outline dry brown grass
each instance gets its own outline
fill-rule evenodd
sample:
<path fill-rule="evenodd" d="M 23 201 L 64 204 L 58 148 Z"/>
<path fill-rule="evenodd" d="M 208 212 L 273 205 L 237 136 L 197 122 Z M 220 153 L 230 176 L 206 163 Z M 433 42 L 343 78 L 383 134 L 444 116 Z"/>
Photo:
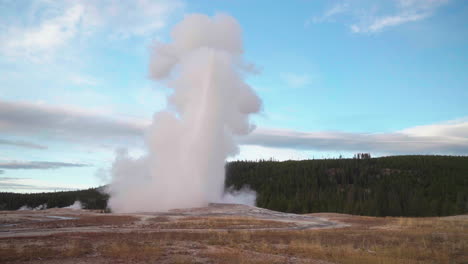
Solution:
<path fill-rule="evenodd" d="M 468 221 L 447 221 L 436 218 L 424 219 L 409 218 L 401 219 L 392 219 L 388 218 L 383 226 L 388 228 L 371 229 L 368 225 L 363 224 L 359 227 L 336 229 L 305 231 L 273 232 L 275 233 L 256 232 L 255 240 L 265 240 L 264 247 L 256 247 L 256 250 L 267 252 L 276 252 L 282 254 L 321 259 L 339 263 L 466 263 L 468 259 L 468 236 L 467 229 Z M 376 227 L 372 223 L 371 227 Z"/>
<path fill-rule="evenodd" d="M 183 255 L 174 255 L 170 257 L 170 262 L 176 264 L 187 264 L 196 263 L 191 256 Z"/>
<path fill-rule="evenodd" d="M 101 256 L 113 258 L 127 260 L 134 259 L 157 259 L 162 255 L 163 251 L 159 245 L 155 244 L 150 244 L 138 243 L 135 241 L 117 241 L 106 244 L 97 249 Z"/>
<path fill-rule="evenodd" d="M 54 220 L 41 222 L 25 223 L 18 227 L 24 226 L 36 228 L 54 228 L 73 227 L 96 226 L 121 226 L 131 224 L 139 219 L 139 218 L 131 216 L 107 215 L 97 215 L 93 216 L 80 216 L 79 219 L 58 220 Z"/>
<path fill-rule="evenodd" d="M 211 260 L 215 263 L 224 264 L 236 263 L 243 264 L 265 264 L 284 263 L 284 260 L 275 259 L 271 257 L 257 256 L 253 255 L 248 252 L 230 249 L 219 249 L 215 250 L 205 253 L 204 252 L 204 256 Z"/>
<path fill-rule="evenodd" d="M 92 252 L 92 245 L 88 242 L 80 240 L 72 240 L 68 243 L 61 244 L 49 243 L 26 243 L 22 245 L 14 244 L 10 244 L 8 247 L 0 248 L 0 263 L 5 261 L 19 261 L 38 260 L 51 259 L 59 257 L 64 258 L 75 258 L 84 256 Z"/>
<path fill-rule="evenodd" d="M 150 223 L 160 223 L 169 222 L 172 220 L 168 217 L 164 216 L 156 216 L 158 217 L 153 217 L 148 219 L 147 221 Z"/>
<path fill-rule="evenodd" d="M 179 220 L 173 221 L 166 221 L 159 219 L 155 221 L 151 220 L 149 225 L 146 226 L 152 228 L 171 229 L 260 229 L 293 227 L 297 226 L 293 223 L 282 222 L 267 220 L 263 220 L 248 218 L 238 218 L 216 217 L 187 217 Z"/>
<path fill-rule="evenodd" d="M 296 231 L 278 231 L 264 230 L 260 231 L 240 230 L 217 231 L 208 229 L 201 229 L 197 232 L 187 231 L 173 231 L 162 229 L 145 232 L 120 233 L 116 232 L 59 234 L 45 237 L 13 238 L 0 239 L 0 262 L 42 259 L 59 259 L 95 256 L 128 262 L 189 263 L 286 263 L 314 263 L 318 260 L 344 264 L 365 263 L 395 264 L 400 263 L 468 263 L 468 221 L 442 218 L 375 218 L 351 216 L 342 216 L 340 220 L 355 225 L 347 228 Z M 188 229 L 196 229 L 202 224 L 212 227 L 240 226 L 249 225 L 253 226 L 262 224 L 264 220 L 215 218 L 191 218 L 179 222 Z M 156 224 L 168 224 L 164 219 Z"/>

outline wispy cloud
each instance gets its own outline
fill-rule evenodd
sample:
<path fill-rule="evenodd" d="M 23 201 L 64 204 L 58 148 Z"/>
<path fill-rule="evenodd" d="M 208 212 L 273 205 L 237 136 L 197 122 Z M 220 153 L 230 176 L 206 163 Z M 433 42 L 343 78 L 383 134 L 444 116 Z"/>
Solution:
<path fill-rule="evenodd" d="M 184 6 L 184 2 L 180 0 L 156 0 L 119 1 L 107 0 L 102 1 L 87 1 L 86 6 L 90 11 L 90 16 L 97 25 L 111 30 L 113 35 L 119 37 L 143 36 L 150 35 L 165 27 L 170 16 L 175 12 L 181 10 Z"/>
<path fill-rule="evenodd" d="M 0 177 L 0 190 L 4 191 L 21 192 L 39 192 L 56 191 L 60 191 L 75 190 L 79 188 L 73 188 L 61 186 L 51 186 L 41 181 L 33 180 L 29 178 L 9 177 Z"/>
<path fill-rule="evenodd" d="M 432 16 L 437 8 L 447 3 L 449 0 L 397 0 L 397 10 L 394 14 L 374 17 L 366 21 L 366 20 L 361 21 L 350 26 L 353 33 L 369 33 L 379 32 L 388 27 L 392 27 L 411 22 L 419 21 Z"/>
<path fill-rule="evenodd" d="M 0 162 L 0 168 L 3 169 L 53 169 L 71 167 L 86 167 L 90 165 L 86 164 L 76 163 L 56 162 L 36 161 L 35 161 L 10 161 L 6 162 Z"/>
<path fill-rule="evenodd" d="M 7 181 L 22 180 L 28 180 L 32 178 L 28 178 L 12 177 L 0 177 L 0 181 Z"/>
<path fill-rule="evenodd" d="M 381 17 L 374 20 L 370 23 L 354 24 L 350 26 L 351 31 L 355 33 L 359 33 L 376 32 L 382 31 L 385 27 L 396 26 L 404 23 L 416 21 L 426 18 L 428 14 L 404 14 L 406 15 L 401 15 Z"/>
<path fill-rule="evenodd" d="M 306 20 L 306 25 L 313 23 L 318 23 L 339 21 L 349 26 L 350 30 L 354 33 L 375 33 L 380 32 L 388 28 L 397 26 L 412 22 L 420 21 L 433 16 L 438 8 L 448 3 L 450 0 L 389 0 L 380 2 L 368 1 L 350 1 L 344 0 L 337 3 L 319 15 Z"/>
<path fill-rule="evenodd" d="M 12 140 L 0 139 L 0 145 L 7 145 L 19 147 L 37 149 L 47 149 L 47 147 L 42 145 L 37 144 L 30 142 L 18 140 Z"/>
<path fill-rule="evenodd" d="M 279 76 L 287 86 L 291 87 L 295 87 L 297 88 L 306 86 L 310 84 L 311 84 L 312 79 L 310 75 L 308 74 L 289 73 L 291 72 L 287 73 L 283 73 Z"/>
<path fill-rule="evenodd" d="M 251 135 L 239 139 L 241 144 L 246 145 L 303 150 L 326 151 L 364 151 L 393 154 L 416 153 L 439 154 L 455 154 L 468 155 L 468 118 L 445 122 L 413 127 L 398 131 L 383 133 L 355 133 L 330 131 L 318 132 L 306 132 L 286 130 L 257 128 Z M 49 135 L 49 140 L 67 140 L 72 141 L 78 138 L 95 142 L 106 142 L 110 139 L 115 139 L 119 142 L 126 138 L 141 141 L 150 120 L 136 120 L 118 119 L 98 113 L 87 112 L 78 108 L 52 106 L 30 103 L 10 102 L 0 101 L 0 132 L 26 135 L 33 135 L 37 133 Z"/>
<path fill-rule="evenodd" d="M 45 104 L 28 102 L 13 102 L 0 100 L 0 132 L 15 135 L 28 135 L 47 134 L 53 137 L 70 140 L 86 138 L 92 140 L 97 139 L 101 141 L 126 138 L 136 136 L 141 137 L 149 121 L 145 120 L 115 118 L 103 113 L 90 111 L 86 109 L 67 106 L 53 106 Z"/>
<path fill-rule="evenodd" d="M 320 23 L 333 21 L 336 16 L 347 12 L 349 8 L 349 4 L 346 2 L 342 2 L 344 3 L 338 3 L 334 5 L 328 9 L 322 14 L 318 16 L 314 16 L 306 20 L 305 25 L 305 26 L 309 26 L 312 23 Z"/>
<path fill-rule="evenodd" d="M 73 83 L 79 85 L 91 86 L 95 86 L 99 83 L 98 82 L 95 78 L 87 76 L 75 74 L 71 74 L 68 79 Z"/>
<path fill-rule="evenodd" d="M 4 33 L 0 36 L 0 52 L 10 57 L 18 57 L 18 56 L 31 58 L 38 54 L 42 57 L 52 50 L 59 48 L 72 39 L 77 35 L 81 18 L 84 12 L 83 6 L 79 5 L 75 5 L 63 10 L 63 14 L 55 15 L 42 21 L 38 24 L 24 27 L 20 27 L 15 25 L 3 24 Z"/>
<path fill-rule="evenodd" d="M 248 136 L 239 140 L 246 145 L 254 145 L 268 147 L 322 151 L 362 151 L 392 154 L 447 154 L 468 155 L 468 119 L 462 119 L 443 123 L 410 128 L 400 131 L 388 133 L 358 133 L 336 132 L 301 132 L 288 130 L 258 129 Z"/>
<path fill-rule="evenodd" d="M 52 56 L 59 48 L 79 42 L 78 40 L 95 35 L 127 38 L 134 36 L 148 36 L 163 28 L 172 14 L 184 6 L 183 2 L 178 0 L 166 0 L 152 1 L 148 0 L 126 1 L 115 1 L 111 0 L 95 1 L 79 0 L 75 1 L 7 1 L 1 3 L 3 10 L 21 10 L 20 13 L 11 13 L 8 18 L 0 20 L 0 29 L 2 33 L 0 37 L 0 53 L 11 58 L 17 57 L 33 59 L 43 59 L 48 56 Z"/>

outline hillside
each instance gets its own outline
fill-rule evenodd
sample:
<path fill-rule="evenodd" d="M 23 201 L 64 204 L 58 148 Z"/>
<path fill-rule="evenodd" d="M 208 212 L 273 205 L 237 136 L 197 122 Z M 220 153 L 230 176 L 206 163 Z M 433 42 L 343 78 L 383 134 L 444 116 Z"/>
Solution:
<path fill-rule="evenodd" d="M 226 186 L 233 186 L 238 189 L 247 184 L 257 191 L 257 206 L 278 211 L 300 213 L 327 212 L 333 212 L 375 216 L 443 216 L 467 213 L 468 209 L 468 157 L 448 156 L 390 156 L 392 157 L 290 161 L 279 162 L 275 161 L 261 161 L 257 162 L 239 161 L 227 164 Z"/>
<path fill-rule="evenodd" d="M 257 206 L 277 211 L 299 213 L 332 212 L 376 216 L 442 216 L 468 213 L 468 157 L 444 156 L 390 156 L 392 157 L 349 159 L 335 159 L 292 161 L 241 161 L 231 162 L 226 165 L 226 186 L 236 189 L 248 185 L 257 192 Z M 25 205 L 32 208 L 45 204 L 50 208 L 67 206 L 79 199 L 87 209 L 106 209 L 108 196 L 96 189 L 78 191 L 31 194 L 0 193 L 0 210 L 16 210 Z"/>
<path fill-rule="evenodd" d="M 34 193 L 28 194 L 16 193 L 0 192 L 0 210 L 17 210 L 23 206 L 26 206 L 30 208 L 36 208 L 46 204 L 48 208 L 64 207 L 72 205 L 75 201 L 79 200 L 86 209 L 105 209 L 107 206 L 108 195 L 104 194 L 99 188 L 91 188 L 86 190 L 53 192 L 45 193 Z"/>

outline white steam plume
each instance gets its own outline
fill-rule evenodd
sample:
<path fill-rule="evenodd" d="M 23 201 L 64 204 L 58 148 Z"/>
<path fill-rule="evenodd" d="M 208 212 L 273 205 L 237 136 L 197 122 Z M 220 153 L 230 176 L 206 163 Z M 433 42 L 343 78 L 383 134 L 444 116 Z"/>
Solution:
<path fill-rule="evenodd" d="M 224 194 L 222 200 L 223 203 L 229 203 L 242 204 L 251 206 L 255 206 L 256 204 L 256 192 L 248 187 L 249 186 L 245 186 L 240 189 L 241 190 L 236 190 L 232 188 L 229 188 Z"/>
<path fill-rule="evenodd" d="M 75 210 L 79 210 L 83 209 L 82 203 L 78 200 L 76 200 L 73 204 L 69 206 L 63 207 L 64 208 Z"/>
<path fill-rule="evenodd" d="M 168 99 L 168 110 L 156 113 L 147 135 L 148 154 L 138 159 L 133 159 L 124 151 L 119 151 L 112 169 L 113 178 L 109 188 L 110 194 L 109 206 L 114 212 L 160 211 L 176 208 L 182 208 L 206 206 L 209 202 L 222 202 L 224 186 L 224 167 L 226 158 L 237 153 L 238 149 L 233 137 L 239 135 L 247 135 L 253 128 L 249 121 L 249 114 L 259 112 L 261 102 L 250 86 L 244 82 L 243 77 L 252 67 L 242 60 L 242 48 L 241 27 L 235 19 L 227 15 L 216 15 L 212 18 L 204 15 L 196 14 L 187 16 L 171 32 L 172 42 L 165 44 L 155 44 L 150 64 L 150 76 L 155 80 L 164 82 L 174 91 Z"/>

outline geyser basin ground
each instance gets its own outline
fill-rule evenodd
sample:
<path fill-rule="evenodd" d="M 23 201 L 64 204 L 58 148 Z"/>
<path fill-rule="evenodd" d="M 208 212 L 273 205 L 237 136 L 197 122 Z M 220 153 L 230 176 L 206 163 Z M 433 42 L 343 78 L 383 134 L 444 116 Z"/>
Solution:
<path fill-rule="evenodd" d="M 51 209 L 40 211 L 0 211 L 0 263 L 185 263 L 403 263 L 463 263 L 467 261 L 468 216 L 433 218 L 377 218 L 328 213 L 303 215 L 287 214 L 243 205 L 213 204 L 207 207 L 178 210 L 162 213 L 107 214 L 89 210 Z"/>
<path fill-rule="evenodd" d="M 347 225 L 322 218 L 308 215 L 288 214 L 246 205 L 234 204 L 211 204 L 207 207 L 184 209 L 175 209 L 168 212 L 145 212 L 121 214 L 104 214 L 96 210 L 83 210 L 53 209 L 37 211 L 26 211 L 4 212 L 0 225 L 0 238 L 11 237 L 48 235 L 69 232 L 104 232 L 115 231 L 113 227 L 119 226 L 118 232 L 131 232 L 178 231 L 182 230 L 191 232 L 202 231 L 208 229 L 212 231 L 245 230 L 298 230 L 343 227 Z"/>

